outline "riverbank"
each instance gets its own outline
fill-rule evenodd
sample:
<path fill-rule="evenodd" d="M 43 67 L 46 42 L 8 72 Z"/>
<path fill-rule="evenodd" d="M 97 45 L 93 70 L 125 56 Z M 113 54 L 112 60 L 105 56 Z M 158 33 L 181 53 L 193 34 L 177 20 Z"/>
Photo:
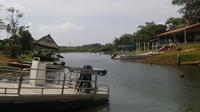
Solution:
<path fill-rule="evenodd" d="M 167 51 L 161 54 L 154 55 L 148 58 L 138 61 L 139 63 L 150 64 L 155 64 L 172 65 L 176 65 L 177 61 L 177 55 L 180 55 L 181 63 L 181 64 L 186 65 L 199 65 L 200 63 L 200 43 L 189 43 L 187 44 L 183 44 L 179 47 L 181 47 L 181 51 L 180 49 L 179 51 L 175 49 L 175 48 L 169 51 Z"/>
<path fill-rule="evenodd" d="M 0 62 L 10 62 L 17 61 L 17 58 L 13 58 L 5 55 L 4 54 L 0 54 Z"/>

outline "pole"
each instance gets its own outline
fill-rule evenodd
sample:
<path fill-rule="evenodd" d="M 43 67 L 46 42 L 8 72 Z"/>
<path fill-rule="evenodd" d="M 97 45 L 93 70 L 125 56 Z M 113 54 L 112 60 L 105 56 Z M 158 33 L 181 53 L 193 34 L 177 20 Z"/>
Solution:
<path fill-rule="evenodd" d="M 184 43 L 187 43 L 187 31 L 185 29 L 184 34 Z"/>
<path fill-rule="evenodd" d="M 141 49 L 140 48 L 140 41 L 139 44 L 139 54 Z"/>
<path fill-rule="evenodd" d="M 146 46 L 144 41 L 144 51 L 145 53 Z"/>
<path fill-rule="evenodd" d="M 64 74 L 64 76 L 62 88 L 61 94 L 63 95 L 64 93 L 65 85 L 66 75 L 68 74 Z"/>
<path fill-rule="evenodd" d="M 176 40 L 176 35 L 174 33 L 174 43 Z"/>
<path fill-rule="evenodd" d="M 22 73 L 20 73 L 19 81 L 18 86 L 17 94 L 20 96 L 21 89 L 23 78 Z"/>
<path fill-rule="evenodd" d="M 136 41 L 136 55 L 138 51 L 138 46 Z"/>
<path fill-rule="evenodd" d="M 97 90 L 97 74 L 95 72 L 95 85 L 94 94 L 96 94 Z"/>

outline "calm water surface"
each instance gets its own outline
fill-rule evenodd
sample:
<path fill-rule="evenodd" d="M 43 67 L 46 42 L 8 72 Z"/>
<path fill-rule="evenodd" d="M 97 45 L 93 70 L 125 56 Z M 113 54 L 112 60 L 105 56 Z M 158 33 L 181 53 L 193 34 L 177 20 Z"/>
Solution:
<path fill-rule="evenodd" d="M 68 53 L 63 55 L 67 64 L 67 65 L 74 66 L 82 66 L 88 64 L 100 68 L 104 68 L 108 70 L 108 75 L 100 79 L 101 81 L 109 85 L 111 90 L 110 97 L 110 103 L 111 104 L 99 107 L 95 107 L 85 110 L 81 110 L 78 112 L 200 112 L 200 67 L 188 66 L 181 67 L 180 69 L 174 66 L 167 66 L 149 65 L 134 63 L 133 61 L 129 61 L 111 60 L 110 57 L 111 56 L 99 54 L 81 53 Z M 183 72 L 185 74 L 185 78 L 180 78 L 179 72 Z"/>

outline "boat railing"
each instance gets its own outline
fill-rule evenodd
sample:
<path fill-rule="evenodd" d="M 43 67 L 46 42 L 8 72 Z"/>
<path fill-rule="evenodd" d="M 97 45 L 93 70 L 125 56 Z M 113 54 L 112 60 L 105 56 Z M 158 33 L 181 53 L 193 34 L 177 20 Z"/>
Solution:
<path fill-rule="evenodd" d="M 7 82 L 3 81 L 5 85 L 1 85 L 0 90 L 0 94 L 10 95 L 14 95 L 18 96 L 23 95 L 57 95 L 76 94 L 93 94 L 102 93 L 110 95 L 109 94 L 109 87 L 106 85 L 98 85 L 97 82 L 97 78 L 99 74 L 99 70 L 95 71 L 75 68 L 73 66 L 73 69 L 67 68 L 67 70 L 65 69 L 38 69 L 30 68 L 20 69 L 0 68 L 0 72 L 8 72 L 6 71 L 12 72 L 16 75 L 12 76 L 8 76 L 0 75 L 0 79 L 3 80 L 5 79 L 8 80 Z M 44 71 L 53 72 L 59 72 L 59 75 L 57 79 L 45 78 L 47 79 L 42 79 L 36 78 L 38 79 L 32 78 L 31 78 L 27 75 L 30 74 L 31 69 L 32 70 Z M 92 73 L 94 80 L 77 80 L 77 78 L 73 79 L 72 77 L 74 73 L 79 74 L 83 72 L 86 73 Z M 45 86 L 33 86 L 27 83 L 32 80 L 39 81 L 39 80 L 47 82 L 52 82 L 54 83 L 50 83 L 43 85 Z M 90 83 L 93 85 L 90 87 L 78 87 L 78 83 L 79 85 L 81 83 Z M 6 85 L 6 83 L 12 83 L 12 86 Z M 33 93 L 32 93 L 28 90 L 33 90 L 37 92 Z M 87 90 L 91 92 L 84 92 L 82 91 L 87 91 Z M 61 79 L 61 74 L 63 75 Z M 66 92 L 66 91 L 70 91 L 71 92 Z"/>

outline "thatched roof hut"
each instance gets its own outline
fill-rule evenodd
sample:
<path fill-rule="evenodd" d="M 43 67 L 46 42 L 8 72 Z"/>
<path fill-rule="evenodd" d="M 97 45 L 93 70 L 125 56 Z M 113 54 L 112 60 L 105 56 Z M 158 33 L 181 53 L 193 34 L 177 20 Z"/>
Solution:
<path fill-rule="evenodd" d="M 53 39 L 50 35 L 46 35 L 48 36 L 45 36 L 41 38 L 33 43 L 35 45 L 33 55 L 33 57 L 41 57 L 39 58 L 43 61 L 52 61 L 59 60 L 60 57 L 58 57 L 59 55 L 59 48 L 55 41 Z"/>
<path fill-rule="evenodd" d="M 48 36 L 45 36 L 34 42 L 33 44 L 43 47 L 51 49 L 55 49 L 58 50 L 59 48 L 55 41 L 54 41 L 50 35 L 46 35 Z"/>

